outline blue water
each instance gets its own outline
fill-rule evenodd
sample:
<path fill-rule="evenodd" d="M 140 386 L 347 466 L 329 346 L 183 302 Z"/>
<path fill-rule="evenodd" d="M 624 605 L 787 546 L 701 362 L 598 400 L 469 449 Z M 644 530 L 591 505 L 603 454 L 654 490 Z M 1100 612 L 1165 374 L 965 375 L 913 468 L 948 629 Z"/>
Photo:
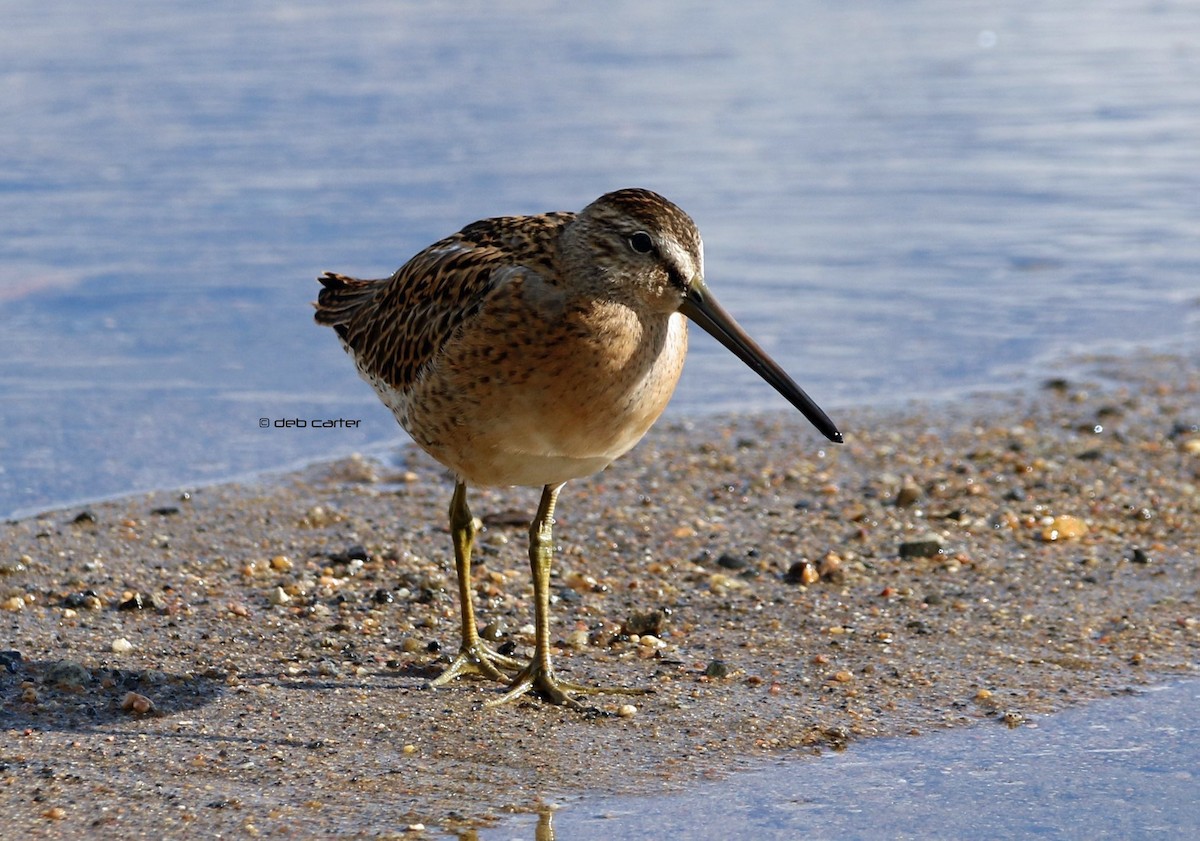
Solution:
<path fill-rule="evenodd" d="M 641 184 L 665 193 L 695 216 L 705 236 L 708 279 L 725 304 L 826 408 L 912 396 L 934 397 L 1035 379 L 1067 353 L 1197 341 L 1200 253 L 1200 6 L 1190 2 L 792 2 L 695 5 L 675 2 L 450 4 L 403 2 L 8 2 L 0 16 L 0 516 L 136 489 L 202 482 L 403 439 L 331 336 L 310 322 L 315 275 L 325 269 L 382 277 L 430 241 L 482 216 L 579 207 L 609 188 Z M 699 336 L 672 410 L 677 414 L 786 405 L 714 342 Z M 360 419 L 354 430 L 274 429 L 274 421 L 295 417 Z"/>
<path fill-rule="evenodd" d="M 566 801 L 551 818 L 557 837 L 574 841 L 594 841 L 678 838 L 701 841 L 753 838 L 762 841 L 879 840 L 958 841 L 962 839 L 1092 841 L 1099 839 L 1191 841 L 1200 836 L 1200 773 L 1195 746 L 1200 744 L 1200 724 L 1194 715 L 1200 698 L 1200 684 L 1193 682 L 1157 688 L 1138 698 L 1110 699 L 1050 717 L 1036 717 L 1026 726 L 1012 731 L 996 723 L 923 737 L 854 743 L 845 752 L 769 766 L 677 794 L 642 798 L 601 796 Z M 484 841 L 535 838 L 531 815 L 479 833 Z"/>

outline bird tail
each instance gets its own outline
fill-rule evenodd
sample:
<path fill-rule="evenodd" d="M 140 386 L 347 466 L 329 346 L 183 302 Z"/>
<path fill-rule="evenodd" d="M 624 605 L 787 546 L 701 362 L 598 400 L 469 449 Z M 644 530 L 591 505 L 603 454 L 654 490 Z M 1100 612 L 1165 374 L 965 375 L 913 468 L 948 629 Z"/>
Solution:
<path fill-rule="evenodd" d="M 333 327 L 340 337 L 345 338 L 349 323 L 361 306 L 374 297 L 379 285 L 378 280 L 362 280 L 330 272 L 326 272 L 317 279 L 323 286 L 314 305 L 316 310 L 314 318 L 318 324 Z"/>

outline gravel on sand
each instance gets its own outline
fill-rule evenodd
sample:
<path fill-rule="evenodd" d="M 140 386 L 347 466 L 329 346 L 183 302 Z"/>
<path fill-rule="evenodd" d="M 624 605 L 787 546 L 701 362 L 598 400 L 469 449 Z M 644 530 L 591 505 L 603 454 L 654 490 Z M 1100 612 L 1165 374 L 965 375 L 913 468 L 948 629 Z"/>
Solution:
<path fill-rule="evenodd" d="M 553 613 L 556 668 L 572 682 L 651 687 L 649 696 L 596 696 L 597 713 L 583 714 L 530 699 L 498 708 L 482 707 L 502 686 L 471 679 L 426 689 L 458 645 L 458 611 L 446 519 L 451 483 L 441 468 L 408 445 L 382 458 L 352 458 L 262 480 L 109 500 L 0 525 L 0 807 L 8 837 L 284 835 L 380 835 L 462 830 L 573 792 L 656 792 L 761 760 L 852 747 L 860 739 L 965 725 L 1020 726 L 1027 716 L 1195 673 L 1200 642 L 1200 370 L 1194 358 L 1091 359 L 1086 373 L 1049 381 L 1037 391 L 910 407 L 834 412 L 848 443 L 826 445 L 797 416 L 778 414 L 662 423 L 630 454 L 599 476 L 567 485 L 558 510 Z M 525 530 L 538 494 L 531 489 L 483 489 L 469 499 L 482 523 L 473 587 L 484 635 L 523 657 L 533 641 Z"/>

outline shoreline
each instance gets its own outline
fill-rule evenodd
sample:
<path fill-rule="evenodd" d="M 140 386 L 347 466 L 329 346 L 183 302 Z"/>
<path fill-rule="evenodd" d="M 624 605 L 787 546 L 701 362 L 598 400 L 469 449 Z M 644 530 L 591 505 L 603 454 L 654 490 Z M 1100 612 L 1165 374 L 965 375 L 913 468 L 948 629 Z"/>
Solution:
<path fill-rule="evenodd" d="M 1059 381 L 1038 391 L 902 409 L 838 411 L 848 443 L 825 446 L 800 418 L 780 413 L 661 422 L 636 449 L 599 476 L 566 485 L 559 503 L 553 613 L 556 668 L 578 682 L 653 686 L 652 696 L 597 696 L 603 716 L 585 716 L 535 701 L 482 710 L 500 685 L 461 680 L 437 691 L 422 688 L 458 643 L 457 604 L 445 514 L 452 484 L 440 467 L 409 446 L 391 463 L 357 457 L 181 494 L 163 491 L 57 510 L 0 525 L 0 614 L 9 627 L 0 697 L 5 733 L 1 798 L 13 829 L 68 837 L 89 831 L 170 837 L 199 832 L 377 835 L 417 825 L 450 832 L 575 793 L 654 793 L 770 759 L 849 747 L 859 740 L 992 721 L 1019 727 L 1023 718 L 1139 686 L 1196 676 L 1200 644 L 1200 429 L 1200 367 L 1194 358 L 1155 355 L 1096 361 L 1095 376 Z M 525 654 L 532 637 L 524 532 L 537 498 L 531 489 L 472 491 L 471 508 L 484 522 L 474 583 L 480 621 Z"/>

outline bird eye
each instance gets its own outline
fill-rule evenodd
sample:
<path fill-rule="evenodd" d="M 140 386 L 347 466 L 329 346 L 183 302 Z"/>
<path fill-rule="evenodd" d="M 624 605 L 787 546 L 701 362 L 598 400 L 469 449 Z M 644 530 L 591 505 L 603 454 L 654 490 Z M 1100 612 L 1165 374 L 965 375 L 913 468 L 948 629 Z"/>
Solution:
<path fill-rule="evenodd" d="M 654 247 L 652 239 L 648 233 L 642 231 L 638 231 L 628 237 L 627 241 L 631 249 L 637 253 L 642 254 L 647 254 L 652 252 Z"/>

